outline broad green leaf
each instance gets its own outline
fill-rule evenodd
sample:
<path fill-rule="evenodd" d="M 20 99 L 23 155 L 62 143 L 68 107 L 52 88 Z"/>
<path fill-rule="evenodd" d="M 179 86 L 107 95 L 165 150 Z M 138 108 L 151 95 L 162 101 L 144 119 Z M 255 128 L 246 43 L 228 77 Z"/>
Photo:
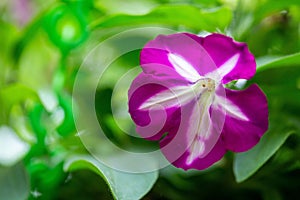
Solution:
<path fill-rule="evenodd" d="M 135 174 L 122 172 L 108 167 L 103 164 L 90 156 L 84 155 L 77 155 L 79 156 L 74 156 L 67 159 L 63 169 L 66 171 L 72 171 L 82 169 L 89 169 L 95 172 L 101 176 L 107 183 L 114 197 L 119 200 L 132 200 L 139 199 L 145 195 L 152 187 L 156 180 L 158 176 L 158 171 L 139 174 Z"/>
<path fill-rule="evenodd" d="M 110 28 L 122 26 L 132 26 L 143 25 L 156 24 L 176 26 L 185 26 L 189 28 L 195 29 L 197 31 L 203 30 L 210 31 L 215 31 L 218 29 L 224 29 L 230 22 L 232 18 L 232 14 L 229 8 L 223 7 L 209 11 L 203 10 L 194 6 L 184 5 L 166 5 L 164 6 L 160 6 L 156 8 L 147 14 L 143 15 L 130 15 L 122 14 L 110 16 L 103 18 L 93 23 L 92 26 L 94 29 L 101 28 Z"/>
<path fill-rule="evenodd" d="M 0 199 L 3 200 L 26 200 L 29 194 L 29 179 L 24 167 L 21 163 L 9 168 L 4 167 L 0 167 Z"/>
<path fill-rule="evenodd" d="M 279 57 L 264 57 L 257 60 L 257 73 L 268 69 L 275 68 L 291 66 L 299 66 L 300 68 L 300 53 L 296 53 L 291 55 Z"/>
<path fill-rule="evenodd" d="M 271 157 L 280 147 L 285 141 L 288 137 L 288 136 L 292 134 L 292 131 L 286 132 L 281 132 L 275 131 L 274 130 L 266 133 L 262 138 L 258 144 L 252 149 L 246 152 L 236 154 L 233 165 L 233 169 L 236 181 L 240 182 L 244 181 L 252 175 Z"/>

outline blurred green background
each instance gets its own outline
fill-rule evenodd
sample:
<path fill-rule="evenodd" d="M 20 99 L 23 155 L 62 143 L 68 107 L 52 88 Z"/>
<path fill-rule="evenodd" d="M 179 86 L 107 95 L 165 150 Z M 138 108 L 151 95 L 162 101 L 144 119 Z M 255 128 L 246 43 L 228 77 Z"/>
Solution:
<path fill-rule="evenodd" d="M 143 199 L 264 199 L 297 199 L 300 186 L 300 20 L 300 1 L 294 0 L 130 0 L 1 0 L 0 6 L 0 200 L 45 199 Z M 78 136 L 74 120 L 74 103 L 72 106 L 72 93 L 77 73 L 85 58 L 94 47 L 116 34 L 133 28 L 150 26 L 167 28 L 175 31 L 199 34 L 203 32 L 217 32 L 232 36 L 236 41 L 246 42 L 257 60 L 257 74 L 244 87 L 256 82 L 263 89 L 268 98 L 270 115 L 270 128 L 256 147 L 246 153 L 234 154 L 230 152 L 217 164 L 205 171 L 184 171 L 170 166 L 153 172 L 142 174 L 129 174 L 111 169 L 94 159 L 88 152 Z M 113 111 L 126 104 L 126 90 L 122 96 L 115 95 L 115 107 L 111 107 L 114 87 L 119 79 L 127 72 L 139 64 L 139 49 L 127 53 L 118 58 L 105 73 L 104 80 L 98 84 L 95 96 L 95 108 L 98 120 L 106 135 L 115 145 L 125 149 L 156 148 L 158 144 L 130 136 L 119 127 L 119 123 L 134 135 L 134 126 L 126 114 L 123 121 L 117 123 L 113 116 Z M 84 86 L 88 87 L 90 73 L 87 72 Z M 145 43 L 151 38 L 145 37 L 139 41 Z M 97 59 L 90 61 L 89 65 L 96 65 Z M 235 81 L 228 86 L 236 89 Z M 118 51 L 119 45 L 114 45 L 112 49 Z M 96 148 L 106 143 L 95 144 Z"/>

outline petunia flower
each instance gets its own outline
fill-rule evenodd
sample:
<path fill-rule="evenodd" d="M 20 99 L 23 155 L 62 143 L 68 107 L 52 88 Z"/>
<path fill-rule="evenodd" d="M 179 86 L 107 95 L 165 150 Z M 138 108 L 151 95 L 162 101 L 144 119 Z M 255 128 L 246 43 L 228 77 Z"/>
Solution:
<path fill-rule="evenodd" d="M 266 97 L 257 85 L 252 85 L 244 90 L 232 90 L 225 87 L 231 81 L 242 79 L 250 79 L 256 72 L 255 58 L 250 52 L 246 44 L 238 42 L 227 36 L 214 33 L 204 37 L 186 33 L 178 33 L 170 35 L 160 35 L 145 45 L 141 52 L 140 63 L 143 70 L 132 83 L 128 93 L 129 97 L 129 112 L 137 127 L 137 132 L 145 139 L 158 141 L 162 152 L 169 162 L 178 167 L 186 170 L 192 168 L 201 170 L 210 166 L 222 158 L 227 150 L 238 152 L 247 151 L 256 145 L 268 128 L 268 109 Z"/>

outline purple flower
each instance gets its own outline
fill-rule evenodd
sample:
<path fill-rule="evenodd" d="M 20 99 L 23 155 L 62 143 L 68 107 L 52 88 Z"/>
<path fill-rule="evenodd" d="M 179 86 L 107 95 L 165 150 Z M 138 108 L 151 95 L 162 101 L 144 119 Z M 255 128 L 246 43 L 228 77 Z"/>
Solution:
<path fill-rule="evenodd" d="M 268 110 L 266 97 L 257 85 L 253 85 L 242 91 L 228 89 L 224 85 L 237 79 L 249 79 L 255 74 L 256 68 L 255 60 L 245 43 L 239 43 L 224 35 L 214 33 L 204 37 L 186 33 L 179 33 L 166 36 L 162 35 L 147 43 L 141 52 L 140 61 L 143 72 L 136 77 L 129 90 L 129 111 L 137 127 L 137 132 L 144 138 L 150 140 L 158 140 L 162 152 L 170 163 L 184 169 L 205 169 L 222 158 L 227 150 L 238 152 L 246 151 L 255 146 L 268 128 Z"/>

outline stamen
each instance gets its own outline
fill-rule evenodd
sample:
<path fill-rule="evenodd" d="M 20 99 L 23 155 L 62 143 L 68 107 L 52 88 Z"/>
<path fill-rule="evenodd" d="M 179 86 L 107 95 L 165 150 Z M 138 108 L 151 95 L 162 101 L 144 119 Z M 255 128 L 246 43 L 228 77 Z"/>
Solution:
<path fill-rule="evenodd" d="M 210 91 L 208 92 L 214 91 L 215 87 L 215 81 L 209 78 L 202 78 L 204 79 L 199 79 L 196 83 L 195 85 L 197 89 L 198 88 L 201 87 L 201 90 L 205 89 L 205 91 Z"/>

